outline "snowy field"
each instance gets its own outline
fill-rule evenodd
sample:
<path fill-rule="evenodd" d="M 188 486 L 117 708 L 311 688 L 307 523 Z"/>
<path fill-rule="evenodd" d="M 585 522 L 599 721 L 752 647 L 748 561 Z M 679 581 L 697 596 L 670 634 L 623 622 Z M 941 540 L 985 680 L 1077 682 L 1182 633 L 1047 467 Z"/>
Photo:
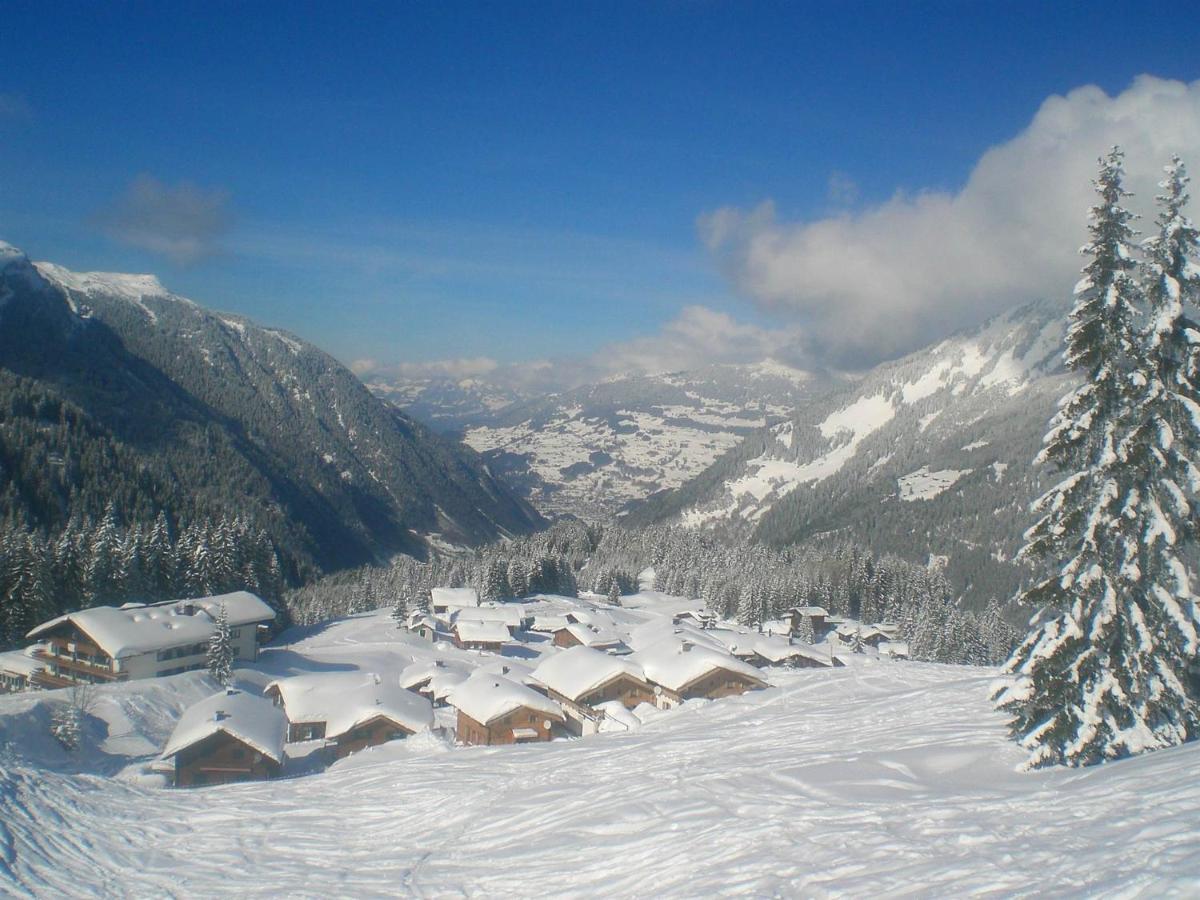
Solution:
<path fill-rule="evenodd" d="M 635 731 L 516 747 L 454 748 L 428 733 L 356 754 L 320 774 L 278 781 L 170 791 L 135 776 L 136 760 L 170 729 L 171 711 L 206 693 L 206 677 L 195 674 L 120 686 L 100 714 L 129 732 L 108 738 L 86 774 L 33 765 L 37 744 L 17 745 L 0 764 L 0 894 L 47 896 L 296 896 L 300 897 L 597 895 L 650 897 L 718 894 L 758 896 L 1000 895 L 1200 896 L 1200 747 L 1191 746 L 1086 771 L 1017 772 L 1022 757 L 986 699 L 995 671 L 858 658 L 842 670 L 771 671 L 772 689 L 714 702 L 693 702 L 651 718 Z M 280 672 L 403 664 L 423 650 L 378 613 L 319 628 L 284 648 L 265 652 L 261 671 L 240 670 L 246 686 Z M 0 743 L 27 736 L 31 697 L 0 698 Z M 95 773 L 122 757 L 131 763 L 117 778 Z M 463 652 L 477 663 L 497 658 Z"/>

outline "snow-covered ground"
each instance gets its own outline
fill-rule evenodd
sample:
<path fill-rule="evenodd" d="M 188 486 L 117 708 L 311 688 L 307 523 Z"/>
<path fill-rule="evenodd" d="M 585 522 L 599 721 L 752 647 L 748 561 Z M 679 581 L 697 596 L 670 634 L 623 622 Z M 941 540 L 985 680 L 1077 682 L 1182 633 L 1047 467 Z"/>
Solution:
<path fill-rule="evenodd" d="M 648 896 L 1011 895 L 1196 896 L 1200 889 L 1200 783 L 1195 777 L 1200 747 L 1190 746 L 1084 771 L 1017 772 L 1023 758 L 986 698 L 995 671 L 854 657 L 846 669 L 771 671 L 772 689 L 712 702 L 694 702 L 650 718 L 635 730 L 538 745 L 454 748 L 429 733 L 362 752 L 308 777 L 189 790 L 167 790 L 134 780 L 68 772 L 54 759 L 43 762 L 17 741 L 0 764 L 0 894 L 127 896 L 504 896 L 577 895 Z M 290 671 L 355 667 L 386 669 L 433 650 L 411 642 L 379 612 L 315 629 L 264 655 L 261 670 L 240 670 L 245 685 Z M 156 736 L 170 725 L 163 711 L 189 702 L 208 688 L 196 674 L 120 686 L 116 693 L 145 712 L 144 723 L 126 714 L 127 728 Z M 10 741 L 26 733 L 32 697 L 0 697 L 0 721 Z M 629 621 L 668 608 L 669 598 L 646 594 Z M 128 754 L 146 753 L 144 743 L 125 738 Z M 460 653 L 476 663 L 497 661 L 484 654 Z"/>

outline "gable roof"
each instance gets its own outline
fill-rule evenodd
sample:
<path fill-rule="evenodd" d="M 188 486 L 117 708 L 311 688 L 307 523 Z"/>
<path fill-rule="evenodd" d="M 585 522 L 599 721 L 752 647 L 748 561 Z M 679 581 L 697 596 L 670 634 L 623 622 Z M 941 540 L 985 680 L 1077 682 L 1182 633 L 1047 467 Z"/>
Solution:
<path fill-rule="evenodd" d="M 503 623 L 494 621 L 488 622 L 482 622 L 466 619 L 455 621 L 454 630 L 461 642 L 505 643 L 511 640 L 512 636 L 508 629 Z"/>
<path fill-rule="evenodd" d="M 645 682 L 645 674 L 637 664 L 622 658 L 584 646 L 575 646 L 552 655 L 535 668 L 531 676 L 537 682 L 574 701 L 583 695 L 620 676 L 625 675 Z"/>
<path fill-rule="evenodd" d="M 563 718 L 561 708 L 552 700 L 531 688 L 502 676 L 479 671 L 454 688 L 448 698 L 450 704 L 478 723 L 485 725 L 520 708 L 527 708 L 559 720 Z"/>
<path fill-rule="evenodd" d="M 428 700 L 411 691 L 403 689 L 395 678 L 388 680 L 373 672 L 354 671 L 314 673 L 277 680 L 268 684 L 265 690 L 279 692 L 289 722 L 326 722 L 325 738 L 333 739 L 372 719 L 383 716 L 413 732 L 431 727 L 433 719 L 432 707 Z"/>
<path fill-rule="evenodd" d="M 474 588 L 463 588 L 435 587 L 430 590 L 432 606 L 445 607 L 477 607 L 479 603 L 478 594 Z"/>
<path fill-rule="evenodd" d="M 32 629 L 26 637 L 34 638 L 47 634 L 62 625 L 69 623 L 88 635 L 110 657 L 117 659 L 186 644 L 204 642 L 210 639 L 215 630 L 215 623 L 221 604 L 225 604 L 230 627 L 274 620 L 276 614 L 264 601 L 249 592 L 242 591 L 223 595 L 165 602 L 151 605 L 130 604 L 120 607 L 96 607 L 62 615 Z"/>
<path fill-rule="evenodd" d="M 282 763 L 287 722 L 283 712 L 261 697 L 230 689 L 201 700 L 184 711 L 162 753 L 162 758 L 167 759 L 215 734 L 224 733 L 238 740 L 277 763 Z"/>
<path fill-rule="evenodd" d="M 758 670 L 728 654 L 702 645 L 668 639 L 636 652 L 630 659 L 641 666 L 648 680 L 673 691 L 678 692 L 714 671 L 720 669 L 740 675 L 759 685 L 767 685 Z"/>

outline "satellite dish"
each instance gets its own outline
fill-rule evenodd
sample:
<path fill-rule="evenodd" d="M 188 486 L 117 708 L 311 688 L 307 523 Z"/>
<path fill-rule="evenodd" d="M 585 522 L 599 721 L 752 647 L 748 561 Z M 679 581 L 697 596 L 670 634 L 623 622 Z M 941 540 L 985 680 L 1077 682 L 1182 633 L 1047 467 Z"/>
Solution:
<path fill-rule="evenodd" d="M 551 729 L 551 724 L 550 720 L 544 720 L 543 723 L 543 727 L 547 730 Z"/>

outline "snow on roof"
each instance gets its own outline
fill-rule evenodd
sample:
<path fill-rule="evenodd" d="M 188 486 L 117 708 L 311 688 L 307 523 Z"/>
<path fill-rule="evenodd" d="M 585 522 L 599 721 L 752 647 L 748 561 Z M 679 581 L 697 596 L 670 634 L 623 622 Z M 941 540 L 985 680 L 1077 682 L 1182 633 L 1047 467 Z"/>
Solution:
<path fill-rule="evenodd" d="M 40 671 L 44 668 L 43 664 L 32 658 L 30 654 L 34 648 L 30 647 L 23 650 L 16 650 L 4 652 L 0 652 L 0 671 L 28 677 Z"/>
<path fill-rule="evenodd" d="M 645 675 L 640 666 L 625 659 L 584 646 L 576 646 L 564 650 L 545 659 L 532 673 L 531 677 L 541 684 L 572 700 L 577 700 L 581 696 L 621 675 L 627 675 L 644 682 Z"/>
<path fill-rule="evenodd" d="M 829 614 L 827 610 L 818 606 L 805 606 L 801 607 L 794 607 L 789 611 L 802 615 L 827 617 Z"/>
<path fill-rule="evenodd" d="M 667 639 L 637 652 L 630 659 L 641 666 L 648 680 L 674 691 L 679 691 L 715 670 L 720 669 L 741 675 L 758 684 L 766 685 L 758 670 L 726 653 L 701 645 Z"/>
<path fill-rule="evenodd" d="M 533 621 L 532 630 L 540 632 L 554 632 L 560 630 L 570 624 L 564 615 L 535 615 Z"/>
<path fill-rule="evenodd" d="M 428 700 L 400 686 L 398 682 L 369 671 L 311 673 L 278 680 L 267 685 L 266 691 L 278 690 L 287 716 L 290 722 L 326 722 L 326 738 L 335 738 L 379 716 L 383 716 L 413 732 L 432 726 L 432 708 Z"/>
<path fill-rule="evenodd" d="M 559 720 L 564 717 L 558 704 L 529 687 L 499 675 L 483 672 L 477 672 L 457 686 L 449 696 L 449 703 L 463 713 L 480 724 L 485 725 L 520 708 L 528 708 Z"/>
<path fill-rule="evenodd" d="M 277 763 L 282 763 L 287 724 L 284 713 L 264 698 L 235 690 L 228 690 L 213 695 L 193 705 L 184 711 L 162 753 L 162 758 L 167 759 L 215 734 L 223 732 L 239 740 Z"/>
<path fill-rule="evenodd" d="M 154 607 L 171 607 L 180 608 L 188 605 L 204 610 L 215 621 L 221 606 L 225 606 L 228 622 L 231 627 L 237 627 L 254 623 L 263 623 L 273 621 L 276 615 L 275 611 L 258 596 L 248 591 L 238 591 L 225 594 L 157 603 Z"/>
<path fill-rule="evenodd" d="M 520 628 L 526 615 L 523 607 L 519 605 L 509 605 L 505 606 L 488 606 L 460 608 L 452 614 L 452 621 L 456 622 L 468 620 L 478 622 L 498 622 L 515 629 Z"/>
<path fill-rule="evenodd" d="M 720 651 L 725 651 L 725 645 L 714 636 L 716 632 L 709 630 L 703 630 L 687 623 L 673 624 L 669 618 L 658 617 L 634 628 L 630 634 L 629 644 L 636 650 L 647 648 L 671 638 L 676 641 L 685 640 Z"/>
<path fill-rule="evenodd" d="M 477 607 L 479 603 L 478 595 L 474 588 L 460 588 L 436 587 L 431 589 L 432 605 L 440 607 Z"/>
<path fill-rule="evenodd" d="M 585 647 L 613 647 L 623 643 L 622 639 L 612 628 L 594 624 L 571 623 L 559 630 L 565 630 L 569 633 Z"/>
<path fill-rule="evenodd" d="M 463 642 L 504 643 L 512 639 L 509 629 L 502 622 L 483 622 L 471 620 L 460 620 L 455 622 L 454 628 L 459 640 Z"/>
<path fill-rule="evenodd" d="M 811 658 L 818 658 L 811 653 L 805 654 L 802 648 L 781 637 L 754 633 L 743 635 L 737 635 L 736 639 L 730 642 L 729 651 L 734 654 L 753 653 L 758 655 L 772 663 L 777 663 L 796 656 L 807 656 Z"/>
<path fill-rule="evenodd" d="M 470 670 L 468 666 L 455 660 L 436 659 L 416 661 L 403 669 L 399 677 L 399 683 L 402 688 L 409 689 L 428 681 L 432 678 L 452 672 L 459 673 L 465 678 Z"/>
<path fill-rule="evenodd" d="M 208 640 L 215 630 L 215 621 L 220 605 L 225 604 L 230 625 L 235 627 L 252 623 L 272 621 L 275 616 L 274 611 L 258 597 L 248 592 L 241 591 L 223 595 L 165 602 L 152 605 L 127 604 L 120 608 L 96 607 L 60 616 L 34 628 L 26 637 L 33 638 L 46 634 L 63 624 L 70 623 L 92 638 L 103 651 L 115 659 Z"/>

